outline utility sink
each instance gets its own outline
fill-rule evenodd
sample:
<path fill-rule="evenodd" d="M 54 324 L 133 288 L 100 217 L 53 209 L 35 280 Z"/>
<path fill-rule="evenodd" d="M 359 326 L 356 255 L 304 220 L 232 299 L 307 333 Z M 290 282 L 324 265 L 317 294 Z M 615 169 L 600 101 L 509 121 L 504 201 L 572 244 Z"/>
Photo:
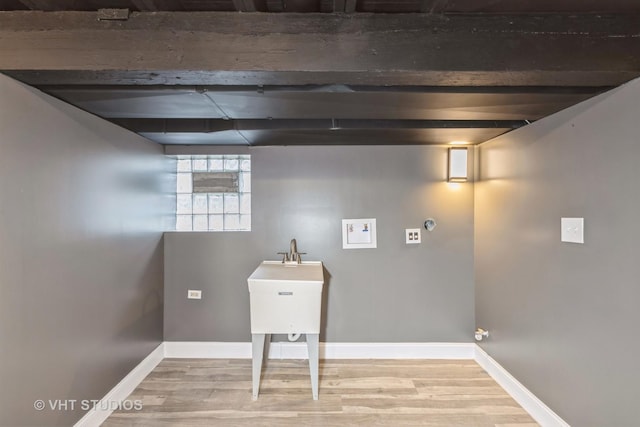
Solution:
<path fill-rule="evenodd" d="M 253 400 L 257 399 L 263 357 L 265 337 L 274 334 L 306 334 L 310 368 L 313 400 L 318 400 L 318 344 L 320 327 L 322 292 L 324 282 L 323 265 L 318 261 L 304 261 L 300 263 L 291 263 L 276 261 L 263 261 L 247 280 L 250 294 L 250 307 L 252 342 L 253 374 Z"/>
<path fill-rule="evenodd" d="M 321 297 L 324 279 L 322 262 L 306 261 L 299 264 L 284 263 L 277 261 L 263 261 L 248 279 L 250 297 L 251 333 L 319 333 L 321 305 Z"/>

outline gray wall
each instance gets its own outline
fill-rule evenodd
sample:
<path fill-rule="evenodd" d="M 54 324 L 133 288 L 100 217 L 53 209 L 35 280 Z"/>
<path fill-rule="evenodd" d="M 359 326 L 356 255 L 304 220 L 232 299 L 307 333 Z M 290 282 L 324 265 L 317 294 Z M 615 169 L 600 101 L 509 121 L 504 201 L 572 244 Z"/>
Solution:
<path fill-rule="evenodd" d="M 165 339 L 169 341 L 250 341 L 248 277 L 263 259 L 279 259 L 275 252 L 288 250 L 290 238 L 296 237 L 300 251 L 309 253 L 303 259 L 323 261 L 329 277 L 325 302 L 321 339 L 330 342 L 469 342 L 474 325 L 473 269 L 473 186 L 469 183 L 453 188 L 445 182 L 447 147 L 375 146 L 369 147 L 268 147 L 252 149 L 252 231 L 231 233 L 166 233 L 165 238 Z M 342 250 L 341 218 L 377 218 L 378 249 Z M 410 246 L 404 244 L 404 229 L 421 227 L 425 219 L 432 216 L 439 222 L 436 230 L 429 234 L 424 231 L 422 245 Z M 203 289 L 203 300 L 186 300 L 187 289 Z"/>
<path fill-rule="evenodd" d="M 638 242 L 640 236 L 639 145 L 640 80 L 482 145 L 479 149 L 479 181 L 476 185 L 475 242 L 477 324 L 491 331 L 491 338 L 481 346 L 520 381 L 569 423 L 576 426 L 637 426 L 640 415 L 637 399 L 640 380 L 637 358 L 640 348 L 637 338 L 640 321 L 640 268 Z M 585 245 L 560 243 L 560 217 L 585 217 Z"/>
<path fill-rule="evenodd" d="M 172 208 L 171 178 L 166 172 L 172 163 L 163 156 L 161 147 L 0 75 L 0 313 L 0 426 L 70 425 L 82 416 L 81 411 L 34 411 L 35 399 L 100 399 L 162 341 L 163 230 Z"/>

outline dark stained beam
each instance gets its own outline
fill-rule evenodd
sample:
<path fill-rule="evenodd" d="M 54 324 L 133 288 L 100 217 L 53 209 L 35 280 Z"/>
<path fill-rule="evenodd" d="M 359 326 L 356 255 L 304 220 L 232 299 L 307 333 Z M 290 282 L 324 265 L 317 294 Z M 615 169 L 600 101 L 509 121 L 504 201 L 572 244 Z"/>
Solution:
<path fill-rule="evenodd" d="M 43 91 L 103 118 L 171 118 L 292 119 L 324 119 L 461 120 L 535 120 L 594 96 L 606 88 L 563 87 L 559 88 L 535 87 L 397 87 L 391 86 L 363 87 L 338 85 L 285 87 L 267 86 L 141 86 L 37 86 Z"/>
<path fill-rule="evenodd" d="M 504 0 L 405 0 L 401 1 L 389 0 L 358 0 L 358 12 L 395 13 L 421 12 L 426 13 L 451 13 L 514 14 L 546 14 L 551 13 L 562 14 L 601 14 L 640 13 L 640 2 L 633 0 Z"/>
<path fill-rule="evenodd" d="M 24 5 L 25 4 L 18 0 L 0 0 L 0 9 L 3 10 L 25 10 L 29 9 L 28 7 Z"/>
<path fill-rule="evenodd" d="M 117 21 L 118 20 L 128 20 L 130 12 L 129 9 L 99 9 L 96 16 L 98 20 L 106 21 L 111 20 Z"/>
<path fill-rule="evenodd" d="M 284 12 L 285 10 L 284 0 L 266 0 L 267 10 L 271 12 Z"/>
<path fill-rule="evenodd" d="M 352 13 L 356 11 L 357 1 L 355 0 L 345 0 L 344 8 L 344 12 L 347 13 Z"/>
<path fill-rule="evenodd" d="M 50 11 L 61 10 L 65 10 L 71 6 L 68 2 L 55 2 L 51 0 L 20 0 L 20 2 L 30 9 L 35 10 Z"/>
<path fill-rule="evenodd" d="M 441 13 L 446 11 L 446 7 L 449 3 L 449 0 L 420 0 L 420 13 Z"/>
<path fill-rule="evenodd" d="M 22 4 L 33 10 L 44 11 L 95 11 L 99 9 L 125 9 L 131 7 L 131 0 L 19 0 Z"/>
<path fill-rule="evenodd" d="M 232 120 L 216 119 L 122 119 L 116 118 L 109 121 L 135 132 L 202 133 L 232 130 L 283 130 L 304 129 L 308 130 L 367 129 L 505 129 L 515 129 L 526 125 L 530 121 L 520 120 L 402 120 L 358 119 L 236 119 Z"/>
<path fill-rule="evenodd" d="M 421 4 L 422 0 L 407 0 L 401 1 L 379 0 L 359 0 L 358 9 L 361 12 L 389 13 L 415 13 L 420 11 Z"/>
<path fill-rule="evenodd" d="M 512 130 L 508 128 L 490 128 L 468 129 L 442 128 L 410 129 L 341 129 L 325 130 L 312 129 L 244 130 L 235 131 L 251 146 L 289 146 L 298 145 L 302 146 L 375 145 L 440 145 L 447 144 L 451 141 L 464 140 L 470 144 L 475 145 L 489 140 Z M 171 141 L 161 141 L 163 134 L 142 135 L 163 144 L 185 144 L 180 138 L 175 138 Z M 217 134 L 195 134 L 188 134 L 198 137 L 205 137 L 203 143 L 208 143 L 206 137 Z M 218 145 L 226 144 L 226 138 L 221 139 Z"/>
<path fill-rule="evenodd" d="M 429 0 L 433 3 L 440 3 L 433 12 L 437 13 L 439 8 L 441 12 L 450 13 L 476 13 L 493 14 L 497 13 L 508 14 L 537 14 L 556 13 L 579 14 L 604 14 L 627 13 L 640 13 L 640 2 L 633 0 L 609 0 L 605 1 L 591 0 L 490 0 L 483 1 L 475 0 Z M 385 2 L 392 5 L 393 0 Z"/>
<path fill-rule="evenodd" d="M 437 145 L 448 144 L 452 141 L 458 141 L 463 140 L 473 145 L 484 142 L 512 130 L 508 128 L 481 128 L 467 129 L 443 128 L 405 129 L 401 128 L 386 129 L 283 129 L 231 130 L 215 132 L 187 132 L 183 133 L 141 132 L 140 135 L 166 146 L 165 154 L 180 154 L 180 149 L 171 145 L 231 145 L 270 146 L 313 145 L 324 146 L 347 145 Z"/>
<path fill-rule="evenodd" d="M 596 16 L 487 16 L 412 14 L 334 14 L 310 13 L 289 15 L 221 13 L 132 13 L 128 22 L 97 22 L 94 13 L 70 12 L 7 12 L 0 14 L 0 70 L 32 84 L 104 84 L 287 85 L 322 84 L 472 86 L 610 86 L 617 85 L 640 75 L 640 15 Z"/>
<path fill-rule="evenodd" d="M 345 0 L 321 0 L 320 5 L 320 11 L 330 13 L 340 13 L 345 11 Z"/>
<path fill-rule="evenodd" d="M 486 86 L 571 86 L 575 84 L 585 86 L 602 87 L 617 86 L 640 76 L 639 70 L 582 71 L 499 71 L 401 71 L 387 70 L 374 73 L 363 71 L 344 72 L 254 71 L 161 70 L 157 69 L 137 70 L 68 70 L 0 69 L 0 72 L 31 85 L 211 85 L 324 85 L 337 83 L 359 85 L 404 85 L 411 86 L 434 85 L 475 87 Z"/>
<path fill-rule="evenodd" d="M 183 10 L 194 12 L 201 11 L 235 11 L 232 0 L 180 0 L 180 3 Z"/>
<path fill-rule="evenodd" d="M 561 87 L 551 86 L 434 86 L 396 86 L 334 85 L 305 85 L 301 86 L 283 85 L 274 86 L 266 85 L 195 85 L 149 85 L 137 86 L 115 85 L 86 85 L 74 84 L 72 85 L 38 85 L 39 89 L 48 92 L 80 91 L 84 92 L 116 90 L 127 90 L 138 91 L 142 94 L 149 91 L 159 90 L 170 91 L 190 91 L 202 93 L 233 92 L 252 92 L 264 94 L 282 92 L 311 93 L 356 93 L 360 92 L 405 93 L 471 94 L 513 94 L 518 95 L 529 94 L 556 95 L 561 94 L 584 95 L 595 95 L 613 89 L 613 86 L 594 87 L 590 86 L 565 86 Z"/>
<path fill-rule="evenodd" d="M 179 11 L 183 10 L 181 5 L 180 0 L 130 0 L 136 8 L 141 11 Z"/>
<path fill-rule="evenodd" d="M 257 10 L 254 0 L 233 0 L 234 7 L 235 7 L 237 11 L 242 12 L 256 12 Z"/>

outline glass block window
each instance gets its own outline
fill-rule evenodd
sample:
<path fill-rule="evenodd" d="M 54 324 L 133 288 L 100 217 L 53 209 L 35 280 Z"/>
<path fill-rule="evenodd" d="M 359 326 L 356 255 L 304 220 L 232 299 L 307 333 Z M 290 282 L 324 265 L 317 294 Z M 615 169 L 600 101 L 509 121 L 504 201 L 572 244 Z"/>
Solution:
<path fill-rule="evenodd" d="M 251 164 L 250 155 L 179 155 L 177 159 L 177 184 L 176 231 L 251 231 Z"/>

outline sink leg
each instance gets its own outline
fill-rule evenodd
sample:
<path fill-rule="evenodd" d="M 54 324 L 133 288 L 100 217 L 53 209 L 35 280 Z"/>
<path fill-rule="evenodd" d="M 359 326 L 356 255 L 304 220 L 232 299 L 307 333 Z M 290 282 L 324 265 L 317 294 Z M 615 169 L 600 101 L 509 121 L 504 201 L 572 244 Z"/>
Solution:
<path fill-rule="evenodd" d="M 306 334 L 306 338 L 308 350 L 310 373 L 312 390 L 313 400 L 318 400 L 318 393 L 319 361 L 319 354 L 318 350 L 319 340 L 319 334 Z"/>
<path fill-rule="evenodd" d="M 264 349 L 265 338 L 265 334 L 252 334 L 252 378 L 253 386 L 252 399 L 257 401 L 259 390 L 259 385 L 260 381 L 263 357 Z"/>

